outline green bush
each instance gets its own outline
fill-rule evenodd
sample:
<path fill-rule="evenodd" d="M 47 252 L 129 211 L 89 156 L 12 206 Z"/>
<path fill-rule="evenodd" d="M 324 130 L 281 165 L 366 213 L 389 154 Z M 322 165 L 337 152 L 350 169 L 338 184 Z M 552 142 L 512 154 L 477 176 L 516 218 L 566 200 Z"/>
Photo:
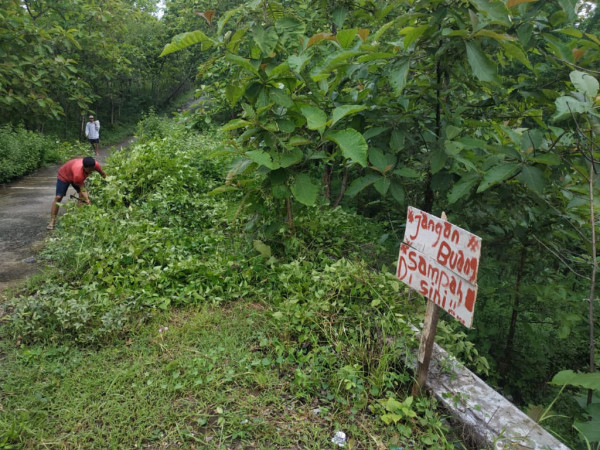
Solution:
<path fill-rule="evenodd" d="M 62 162 L 73 156 L 89 153 L 89 147 L 79 143 L 71 143 L 61 142 L 53 137 L 26 130 L 22 127 L 13 127 L 9 125 L 0 127 L 0 183 L 4 183 L 32 172 L 41 167 L 51 164 Z"/>
<path fill-rule="evenodd" d="M 263 246 L 272 246 L 274 259 L 265 258 L 258 248 L 261 236 L 236 225 L 228 221 L 232 193 L 217 196 L 211 193 L 222 183 L 228 167 L 225 161 L 208 156 L 220 145 L 218 137 L 208 138 L 187 131 L 181 126 L 152 117 L 145 122 L 164 131 L 162 137 L 136 144 L 126 153 L 117 153 L 109 160 L 111 168 L 108 182 L 96 176 L 88 179 L 93 205 L 85 208 L 71 208 L 61 217 L 57 241 L 51 242 L 46 254 L 59 270 L 57 278 L 29 297 L 16 302 L 12 323 L 14 333 L 25 340 L 66 339 L 89 343 L 100 342 L 127 331 L 128 327 L 156 309 L 201 302 L 219 303 L 240 298 L 276 299 L 282 296 L 282 287 L 270 282 L 282 271 L 295 270 L 288 263 L 301 260 L 312 261 L 315 271 L 325 270 L 341 258 L 357 258 L 367 255 L 374 262 L 385 248 L 376 242 L 382 237 L 382 229 L 377 225 L 341 211 L 306 209 L 298 212 L 296 232 L 291 236 L 282 229 L 281 234 L 264 239 Z"/>
<path fill-rule="evenodd" d="M 147 142 L 164 138 L 168 136 L 173 136 L 176 130 L 183 131 L 183 128 L 177 125 L 174 121 L 156 114 L 155 110 L 152 107 L 147 114 L 143 114 L 142 118 L 139 122 L 137 128 L 136 135 L 140 142 Z"/>

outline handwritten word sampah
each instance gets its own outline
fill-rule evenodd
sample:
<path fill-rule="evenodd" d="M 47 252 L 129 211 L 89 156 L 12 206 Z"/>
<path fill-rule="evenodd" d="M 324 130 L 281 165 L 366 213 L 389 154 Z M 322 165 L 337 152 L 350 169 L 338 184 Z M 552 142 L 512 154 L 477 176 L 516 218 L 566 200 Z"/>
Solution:
<path fill-rule="evenodd" d="M 477 286 L 470 283 L 450 270 L 405 244 L 401 244 L 400 255 L 396 274 L 399 279 L 441 307 L 467 327 L 471 326 L 473 310 L 477 291 Z"/>

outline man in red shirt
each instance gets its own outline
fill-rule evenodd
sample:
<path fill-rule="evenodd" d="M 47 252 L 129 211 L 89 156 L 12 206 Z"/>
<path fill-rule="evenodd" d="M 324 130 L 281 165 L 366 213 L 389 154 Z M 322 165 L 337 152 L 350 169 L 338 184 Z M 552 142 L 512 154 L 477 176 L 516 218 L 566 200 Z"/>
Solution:
<path fill-rule="evenodd" d="M 87 204 L 91 204 L 89 198 L 84 186 L 85 179 L 94 171 L 99 172 L 103 178 L 106 178 L 106 174 L 102 169 L 99 163 L 94 160 L 94 158 L 88 156 L 83 158 L 78 158 L 71 160 L 66 163 L 59 169 L 58 174 L 56 188 L 56 195 L 53 202 L 51 210 L 51 219 L 46 229 L 50 230 L 54 229 L 56 219 L 59 209 L 59 205 L 66 193 L 70 184 L 80 194 L 81 200 Z"/>

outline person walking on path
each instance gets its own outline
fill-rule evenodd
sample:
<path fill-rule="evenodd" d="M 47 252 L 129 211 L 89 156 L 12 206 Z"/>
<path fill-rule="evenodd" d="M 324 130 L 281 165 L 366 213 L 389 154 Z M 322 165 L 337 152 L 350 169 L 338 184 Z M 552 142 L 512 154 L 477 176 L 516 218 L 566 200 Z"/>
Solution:
<path fill-rule="evenodd" d="M 98 120 L 94 121 L 94 116 L 90 114 L 89 120 L 85 128 L 85 135 L 88 139 L 94 150 L 96 158 L 99 156 L 99 135 L 100 123 Z"/>
<path fill-rule="evenodd" d="M 58 171 L 56 186 L 56 194 L 51 209 L 51 216 L 50 221 L 46 228 L 49 230 L 54 230 L 57 215 L 59 210 L 59 205 L 66 193 L 70 184 L 80 195 L 80 201 L 90 204 L 89 197 L 85 189 L 84 184 L 85 179 L 94 171 L 99 172 L 102 177 L 106 179 L 106 174 L 102 169 L 99 163 L 93 158 L 89 156 L 88 157 L 72 159 L 64 164 Z"/>

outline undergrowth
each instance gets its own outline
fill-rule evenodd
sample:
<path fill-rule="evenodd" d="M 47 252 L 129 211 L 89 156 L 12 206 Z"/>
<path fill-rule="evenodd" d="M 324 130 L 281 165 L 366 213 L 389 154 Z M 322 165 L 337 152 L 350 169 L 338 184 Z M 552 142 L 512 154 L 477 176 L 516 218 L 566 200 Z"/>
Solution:
<path fill-rule="evenodd" d="M 87 208 L 70 208 L 60 217 L 58 229 L 43 255 L 54 268 L 45 280 L 11 301 L 8 319 L 2 328 L 4 360 L 1 371 L 0 445 L 112 447 L 196 445 L 205 448 L 264 446 L 295 448 L 325 448 L 336 430 L 345 429 L 353 448 L 408 446 L 419 448 L 454 448 L 452 433 L 433 399 L 408 396 L 412 380 L 412 354 L 417 344 L 411 327 L 419 321 L 421 305 L 407 299 L 405 289 L 394 275 L 390 249 L 386 245 L 386 231 L 379 225 L 339 209 L 306 208 L 296 211 L 293 233 L 284 226 L 274 227 L 260 216 L 239 214 L 243 194 L 234 191 L 216 195 L 230 161 L 209 156 L 219 145 L 219 136 L 201 136 L 186 131 L 180 126 L 151 117 L 139 129 L 159 130 L 159 138 L 148 132 L 128 153 L 111 156 L 108 180 L 92 176 L 89 181 L 93 205 Z M 482 360 L 461 338 L 449 344 L 484 367 Z M 26 393 L 18 390 L 21 384 L 30 386 Z"/>
<path fill-rule="evenodd" d="M 63 162 L 77 155 L 84 155 L 90 153 L 89 144 L 85 145 L 75 142 L 63 142 L 53 137 L 26 130 L 22 127 L 14 127 L 10 125 L 0 126 L 0 183 L 5 183 L 21 176 L 28 174 L 41 167 L 51 164 Z"/>

